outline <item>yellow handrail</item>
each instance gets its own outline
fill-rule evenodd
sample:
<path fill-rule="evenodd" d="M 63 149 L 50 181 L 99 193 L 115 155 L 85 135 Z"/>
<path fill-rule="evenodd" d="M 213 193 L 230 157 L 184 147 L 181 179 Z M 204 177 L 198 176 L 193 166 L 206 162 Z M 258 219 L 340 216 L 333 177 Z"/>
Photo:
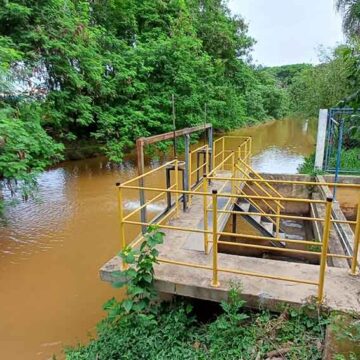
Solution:
<path fill-rule="evenodd" d="M 203 200 L 204 222 L 204 230 L 207 231 L 208 231 L 208 213 L 207 196 L 203 196 Z M 208 235 L 205 231 L 204 233 L 204 248 L 205 254 L 208 254 Z M 203 192 L 206 193 L 208 192 L 208 181 L 206 177 L 206 175 L 204 175 L 203 182 Z"/>
<path fill-rule="evenodd" d="M 251 178 L 252 183 L 253 182 L 263 183 L 278 184 L 285 184 L 298 185 L 321 186 L 331 186 L 329 187 L 335 186 L 354 189 L 359 189 L 360 191 L 360 184 L 346 183 L 319 182 L 311 181 L 305 181 L 274 179 L 257 179 Z M 246 178 L 236 177 L 232 179 L 239 182 L 243 181 L 247 181 L 250 179 Z M 220 176 L 216 176 L 216 179 L 221 181 L 225 180 L 229 180 L 229 178 L 228 177 Z M 215 179 L 215 177 L 210 177 L 211 179 Z"/>
<path fill-rule="evenodd" d="M 229 273 L 317 286 L 317 298 L 320 304 L 324 298 L 324 292 L 327 258 L 351 259 L 351 274 L 357 274 L 358 254 L 360 243 L 360 205 L 359 203 L 356 221 L 334 219 L 331 215 L 332 205 L 331 200 L 303 199 L 283 196 L 270 184 L 277 183 L 289 183 L 297 185 L 330 185 L 334 183 L 321 183 L 306 181 L 267 180 L 253 170 L 250 164 L 252 143 L 251 138 L 246 138 L 240 145 L 237 152 L 225 149 L 225 140 L 227 135 L 213 142 L 213 160 L 221 155 L 221 160 L 207 176 L 205 174 L 201 183 L 202 187 L 199 191 L 181 189 L 179 178 L 179 163 L 177 159 L 168 162 L 157 168 L 118 185 L 118 194 L 120 229 L 120 244 L 122 251 L 127 245 L 125 226 L 147 226 L 154 224 L 168 231 L 174 231 L 203 234 L 204 250 L 205 258 L 197 263 L 193 263 L 175 260 L 172 253 L 169 260 L 163 252 L 158 259 L 160 263 L 165 263 L 212 271 L 211 286 L 218 287 L 220 284 L 219 273 Z M 219 263 L 218 245 L 225 245 L 264 250 L 270 250 L 281 254 L 292 253 L 313 255 L 320 258 L 318 281 L 265 274 L 221 267 Z M 272 236 L 261 236 L 223 231 L 219 224 L 223 224 L 222 218 L 229 214 L 238 214 L 228 204 L 244 198 L 256 207 L 257 211 L 246 211 L 241 214 L 264 216 L 276 225 L 276 233 Z M 280 219 L 300 219 L 306 221 L 324 221 L 324 228 L 321 241 L 288 239 L 279 237 Z M 356 224 L 353 251 L 350 255 L 328 253 L 328 246 L 331 226 L 335 223 Z M 186 228 L 186 221 L 172 222 L 167 221 L 175 216 L 180 218 L 181 210 L 180 206 L 181 196 L 197 196 L 203 199 L 194 198 L 194 204 L 196 211 L 202 207 L 203 227 L 190 226 Z M 138 184 L 130 185 L 134 181 L 152 174 L 170 165 L 174 165 L 175 175 L 174 184 L 168 188 L 143 186 Z M 286 215 L 281 213 L 285 202 L 312 204 L 326 204 L 326 211 L 324 217 Z M 167 211 L 150 219 L 146 218 L 139 221 L 131 220 L 132 216 L 145 207 L 159 199 L 166 194 L 175 195 L 175 200 Z M 133 211 L 125 216 L 124 211 L 124 189 L 131 189 L 159 193 Z M 205 163 L 189 171 L 190 176 L 205 167 L 207 172 L 207 166 L 209 162 L 209 148 L 207 144 L 191 151 L 190 156 L 200 150 L 205 150 Z M 290 248 L 281 248 L 260 244 L 264 240 L 282 242 L 295 245 L 301 245 L 302 249 Z M 253 241 L 249 243 L 227 241 L 220 237 L 227 236 L 234 238 L 246 238 Z M 128 246 L 134 247 L 139 245 L 145 235 L 140 233 Z M 214 176 L 216 170 L 226 168 L 232 174 L 224 176 Z M 251 188 L 255 195 L 246 194 L 241 185 L 250 187 L 249 181 L 256 183 Z M 339 186 L 354 188 L 360 188 L 359 184 L 335 184 Z M 318 246 L 318 251 L 312 251 L 305 246 Z M 221 143 L 221 152 L 216 155 L 216 146 Z M 208 222 L 209 212 L 212 212 L 212 226 Z M 238 154 L 239 162 L 235 164 L 235 154 Z M 212 247 L 212 253 L 208 258 L 210 243 Z M 231 186 L 224 190 L 229 181 Z M 216 184 L 219 191 L 213 191 Z M 209 181 L 216 180 L 211 186 Z M 123 262 L 122 269 L 127 266 Z M 265 209 L 260 204 L 267 205 Z M 224 197 L 227 201 L 219 200 Z M 250 174 L 255 174 L 253 179 Z M 166 241 L 172 241 L 171 237 Z"/>
<path fill-rule="evenodd" d="M 209 177 L 210 176 L 216 172 L 216 170 L 218 170 L 221 166 L 223 169 L 224 164 L 230 159 L 231 159 L 232 155 L 233 157 L 234 155 L 235 154 L 231 153 L 225 158 L 224 156 L 224 158 L 217 166 L 213 168 L 211 172 L 209 173 Z"/>
<path fill-rule="evenodd" d="M 326 271 L 327 258 L 328 244 L 330 232 L 330 223 L 332 207 L 332 199 L 328 198 L 327 200 L 324 226 L 322 244 L 322 252 L 320 260 L 319 284 L 318 289 L 318 303 L 322 303 L 323 299 L 324 289 L 325 271 Z"/>
<path fill-rule="evenodd" d="M 247 181 L 246 180 L 245 184 L 249 189 L 255 193 L 255 195 L 260 196 L 260 194 L 256 192 L 256 190 L 249 185 Z M 275 213 L 276 211 L 266 200 L 262 199 L 263 202 Z M 270 194 L 264 189 L 260 186 L 259 185 L 259 189 L 264 192 L 267 196 L 270 196 Z M 275 201 L 276 204 L 282 207 L 283 210 L 285 208 L 279 203 Z M 244 171 L 239 167 L 236 165 L 237 168 L 242 172 Z M 251 177 L 250 177 L 248 179 L 251 183 Z"/>
<path fill-rule="evenodd" d="M 198 192 L 183 190 L 172 190 L 165 188 L 159 188 L 142 186 L 124 185 L 118 185 L 125 189 L 141 189 L 150 191 L 169 192 L 184 194 L 199 195 L 209 195 L 202 192 Z M 327 202 L 324 200 L 310 199 L 292 198 L 284 197 L 280 198 L 271 196 L 266 199 L 275 200 L 281 200 L 285 202 L 296 202 L 311 203 L 324 204 Z M 247 195 L 242 196 L 237 194 L 225 193 L 218 193 L 218 197 L 227 197 L 235 199 L 239 197 L 244 197 L 252 199 L 262 199 L 262 196 L 257 196 Z M 226 179 L 229 180 L 231 179 Z"/>
<path fill-rule="evenodd" d="M 138 176 L 134 178 L 128 180 L 121 184 L 122 185 L 126 185 L 130 183 L 140 179 L 164 168 L 175 163 L 175 160 L 173 160 L 168 162 L 156 168 Z"/>
<path fill-rule="evenodd" d="M 265 184 L 277 195 L 280 197 L 281 197 L 281 194 L 273 187 L 258 173 L 250 167 L 250 166 L 240 159 L 240 160 L 245 166 L 250 169 L 252 173 L 260 179 L 263 180 L 265 180 Z"/>
<path fill-rule="evenodd" d="M 260 212 L 258 213 L 263 213 L 265 212 L 256 202 L 251 199 L 247 200 Z M 241 189 L 239 187 L 238 189 L 240 192 L 240 194 L 248 195 Z M 271 218 L 269 218 L 270 221 L 275 225 L 276 225 L 276 221 L 275 221 Z M 262 199 L 261 199 L 261 200 L 265 201 Z"/>
<path fill-rule="evenodd" d="M 271 195 L 269 192 L 256 182 L 255 181 L 255 185 L 268 196 L 272 196 Z M 281 203 L 277 201 L 274 202 L 280 207 L 280 208 L 284 210 L 285 209 L 283 205 L 281 205 Z M 241 166 L 236 165 L 238 169 L 239 170 L 244 173 L 244 171 L 239 167 Z M 283 197 L 280 193 L 276 194 L 282 198 Z M 248 180 L 252 180 L 253 179 L 249 176 Z M 273 208 L 271 209 L 275 212 L 276 212 Z M 266 182 L 265 183 L 266 185 Z"/>
<path fill-rule="evenodd" d="M 354 234 L 354 242 L 353 257 L 351 267 L 351 274 L 353 275 L 357 275 L 358 271 L 357 269 L 358 265 L 358 255 L 359 251 L 360 235 L 360 203 L 359 201 L 357 208 L 356 226 Z"/>
<path fill-rule="evenodd" d="M 213 239 L 212 237 L 213 247 L 213 276 L 211 286 L 216 287 L 220 286 L 218 279 L 218 244 L 217 239 L 218 235 L 217 224 L 218 219 L 217 216 L 217 191 L 213 189 L 212 194 L 213 218 L 213 229 L 212 233 Z"/>

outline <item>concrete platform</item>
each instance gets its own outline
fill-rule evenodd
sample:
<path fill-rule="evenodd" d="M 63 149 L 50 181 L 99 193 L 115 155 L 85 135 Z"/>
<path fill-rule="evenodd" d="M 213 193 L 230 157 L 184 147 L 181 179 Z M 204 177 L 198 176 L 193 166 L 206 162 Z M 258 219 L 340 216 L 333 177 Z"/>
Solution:
<path fill-rule="evenodd" d="M 298 306 L 312 300 L 317 294 L 317 286 L 313 285 L 301 284 L 245 275 L 221 272 L 219 274 L 220 287 L 211 287 L 212 271 L 207 269 L 202 269 L 166 263 L 161 263 L 155 266 L 155 285 L 158 290 L 165 293 L 186 296 L 219 302 L 227 297 L 228 292 L 233 283 L 241 284 L 243 295 L 249 306 L 263 306 L 276 311 L 283 304 Z M 307 264 L 225 254 L 219 253 L 218 258 L 218 268 L 258 273 L 262 274 L 287 277 L 311 281 L 318 281 L 319 273 L 319 266 Z M 325 298 L 324 305 L 332 310 L 360 312 L 360 277 L 349 275 L 347 269 L 339 268 L 327 268 L 325 284 Z M 198 234 L 182 231 L 166 229 L 164 244 L 158 246 L 159 254 L 159 259 L 164 259 L 195 264 L 202 266 L 212 266 L 212 252 L 206 256 L 203 251 L 203 234 Z M 203 196 L 195 196 L 192 201 L 192 205 L 187 213 L 181 212 L 179 219 L 172 219 L 168 224 L 184 228 L 203 228 Z M 114 257 L 100 269 L 100 276 L 102 280 L 110 282 L 114 281 L 113 271 L 120 271 L 120 258 Z M 220 232 L 228 219 L 222 213 L 222 219 L 218 219 Z M 220 181 L 214 181 L 210 188 L 220 188 L 224 183 Z M 222 201 L 223 208 L 229 205 Z M 208 203 L 212 202 L 210 196 Z M 225 184 L 226 188 L 230 184 Z"/>
<path fill-rule="evenodd" d="M 275 311 L 280 310 L 281 305 L 288 304 L 297 307 L 308 302 L 312 302 L 317 293 L 317 286 L 298 284 L 276 280 L 271 280 L 248 276 L 225 273 L 219 273 L 220 286 L 216 288 L 211 287 L 212 272 L 204 269 L 197 269 L 169 264 L 160 264 L 155 266 L 155 285 L 158 291 L 165 293 L 178 295 L 219 302 L 226 299 L 232 284 L 241 284 L 242 294 L 248 306 L 253 307 L 263 306 Z M 229 268 L 275 275 L 284 275 L 317 281 L 320 266 L 256 258 L 224 254 L 219 254 L 219 266 Z M 351 276 L 344 269 L 336 268 L 328 268 L 326 274 L 324 306 L 332 310 L 360 313 L 360 276 Z M 115 257 L 106 264 L 100 271 L 101 279 L 109 282 L 113 281 L 112 272 L 120 270 L 120 259 Z M 194 258 L 186 259 L 181 260 L 195 262 Z M 200 262 L 204 264 L 210 264 L 210 260 Z"/>

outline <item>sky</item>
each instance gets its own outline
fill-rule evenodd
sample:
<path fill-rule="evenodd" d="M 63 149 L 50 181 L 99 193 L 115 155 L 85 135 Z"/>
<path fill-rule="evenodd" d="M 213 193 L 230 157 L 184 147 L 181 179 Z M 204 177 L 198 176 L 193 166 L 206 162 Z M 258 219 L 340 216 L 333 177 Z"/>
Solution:
<path fill-rule="evenodd" d="M 249 26 L 249 34 L 257 41 L 252 56 L 256 63 L 260 65 L 273 66 L 300 63 L 318 63 L 319 46 L 333 47 L 337 44 L 344 42 L 341 23 L 341 15 L 335 11 L 334 0 L 229 0 L 228 4 L 233 14 L 239 14 L 245 19 Z"/>

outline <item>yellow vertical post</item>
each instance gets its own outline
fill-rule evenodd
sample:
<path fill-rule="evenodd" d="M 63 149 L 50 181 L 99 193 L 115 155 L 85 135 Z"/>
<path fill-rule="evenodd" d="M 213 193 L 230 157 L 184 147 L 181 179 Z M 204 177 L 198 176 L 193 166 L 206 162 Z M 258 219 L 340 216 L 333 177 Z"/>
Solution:
<path fill-rule="evenodd" d="M 207 195 L 203 195 L 203 204 L 204 212 L 203 210 L 204 222 L 204 248 L 205 254 L 208 254 L 208 235 L 206 231 L 208 231 L 208 213 L 207 209 L 208 205 L 207 202 Z M 204 174 L 203 179 L 203 192 L 206 193 L 208 192 L 208 185 L 207 174 Z"/>
<path fill-rule="evenodd" d="M 244 144 L 244 149 L 245 147 L 244 154 L 244 160 L 247 164 L 248 159 L 247 161 L 248 157 L 248 140 L 246 140 Z"/>
<path fill-rule="evenodd" d="M 206 149 L 205 160 L 205 167 L 204 165 L 205 171 L 204 169 L 205 174 L 207 174 L 209 170 L 210 172 L 209 153 L 209 147 L 206 145 L 205 151 Z"/>
<path fill-rule="evenodd" d="M 175 198 L 175 216 L 178 217 L 179 215 L 179 193 L 177 192 L 179 189 L 179 179 L 178 175 L 179 171 L 178 172 L 179 163 L 178 159 L 175 159 L 175 163 L 174 167 L 175 171 L 175 191 L 176 189 Z"/>
<path fill-rule="evenodd" d="M 246 162 L 249 166 L 251 164 L 249 164 L 251 153 L 251 146 L 250 139 L 247 139 L 247 145 Z"/>
<path fill-rule="evenodd" d="M 252 139 L 250 136 L 249 141 L 249 154 L 248 161 L 248 165 L 251 166 L 252 154 Z"/>
<path fill-rule="evenodd" d="M 351 272 L 352 275 L 356 275 L 358 274 L 358 270 L 357 268 L 359 247 L 360 239 L 360 203 L 359 201 L 357 208 L 356 226 L 354 236 L 354 245 L 352 261 Z"/>
<path fill-rule="evenodd" d="M 220 286 L 218 279 L 218 247 L 217 238 L 218 234 L 217 225 L 217 198 L 218 198 L 216 189 L 215 189 L 213 190 L 212 191 L 212 200 L 213 222 L 213 272 L 213 276 L 211 286 L 216 287 Z"/>
<path fill-rule="evenodd" d="M 188 181 L 188 185 L 190 192 L 192 189 L 192 181 L 191 183 L 192 177 L 192 154 L 190 150 L 189 157 L 189 168 Z M 188 201 L 190 207 L 192 200 L 192 196 L 193 195 L 189 194 L 189 198 Z"/>
<path fill-rule="evenodd" d="M 330 232 L 331 224 L 331 217 L 332 205 L 333 197 L 327 197 L 326 202 L 326 206 L 324 222 L 322 242 L 322 249 L 320 263 L 320 269 L 318 289 L 318 303 L 322 303 L 324 296 L 324 288 L 325 274 L 327 262 L 327 252 Z"/>
<path fill-rule="evenodd" d="M 126 246 L 125 229 L 124 227 L 125 225 L 123 221 L 124 214 L 123 213 L 123 190 L 120 183 L 117 183 L 118 191 L 118 202 L 119 220 L 120 240 L 120 250 L 122 251 L 124 250 Z M 124 270 L 129 266 L 123 261 L 122 260 L 121 268 Z"/>
<path fill-rule="evenodd" d="M 241 158 L 241 151 L 240 146 L 238 146 L 237 155 L 237 165 L 240 166 L 240 161 L 239 161 Z M 236 176 L 238 176 L 236 177 L 241 176 L 238 169 L 237 170 Z"/>
<path fill-rule="evenodd" d="M 280 232 L 280 211 L 281 211 L 279 202 L 277 202 L 276 211 L 276 216 L 277 214 L 276 221 L 276 236 L 278 239 Z"/>
<path fill-rule="evenodd" d="M 221 166 L 222 170 L 224 170 L 224 166 L 225 154 L 225 137 L 223 137 L 222 140 L 222 168 Z"/>
<path fill-rule="evenodd" d="M 212 155 L 211 153 L 212 159 L 212 165 L 214 169 L 216 166 L 215 162 L 216 158 L 215 160 L 216 148 L 216 143 L 217 142 L 213 141 L 212 148 Z"/>
<path fill-rule="evenodd" d="M 231 177 L 234 178 L 235 178 L 235 153 L 236 152 L 232 151 L 231 162 Z M 231 180 L 231 193 L 233 194 L 235 193 L 234 188 L 235 190 L 235 184 L 234 180 Z"/>

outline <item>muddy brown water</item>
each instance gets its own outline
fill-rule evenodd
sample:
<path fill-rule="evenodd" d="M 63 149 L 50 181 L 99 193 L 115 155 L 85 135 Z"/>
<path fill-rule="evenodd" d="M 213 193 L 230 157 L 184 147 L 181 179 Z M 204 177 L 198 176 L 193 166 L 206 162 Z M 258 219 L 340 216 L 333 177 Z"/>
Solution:
<path fill-rule="evenodd" d="M 0 225 L 0 359 L 49 359 L 54 354 L 63 358 L 62 349 L 66 346 L 86 342 L 95 331 L 95 325 L 105 314 L 102 309 L 103 303 L 113 296 L 121 298 L 122 292 L 99 281 L 98 268 L 118 252 L 119 247 L 115 183 L 136 176 L 135 157 L 130 154 L 122 166 L 111 167 L 105 158 L 98 158 L 64 163 L 60 167 L 44 172 L 39 178 L 39 193 L 36 200 L 16 204 L 7 210 L 7 222 Z M 305 156 L 314 151 L 316 122 L 298 119 L 285 119 L 235 131 L 231 135 L 253 136 L 253 165 L 259 172 L 295 173 Z M 162 160 L 148 160 L 147 169 L 158 166 Z M 136 193 L 129 201 L 129 207 L 137 203 Z M 158 179 L 154 176 L 152 186 L 158 185 Z"/>

